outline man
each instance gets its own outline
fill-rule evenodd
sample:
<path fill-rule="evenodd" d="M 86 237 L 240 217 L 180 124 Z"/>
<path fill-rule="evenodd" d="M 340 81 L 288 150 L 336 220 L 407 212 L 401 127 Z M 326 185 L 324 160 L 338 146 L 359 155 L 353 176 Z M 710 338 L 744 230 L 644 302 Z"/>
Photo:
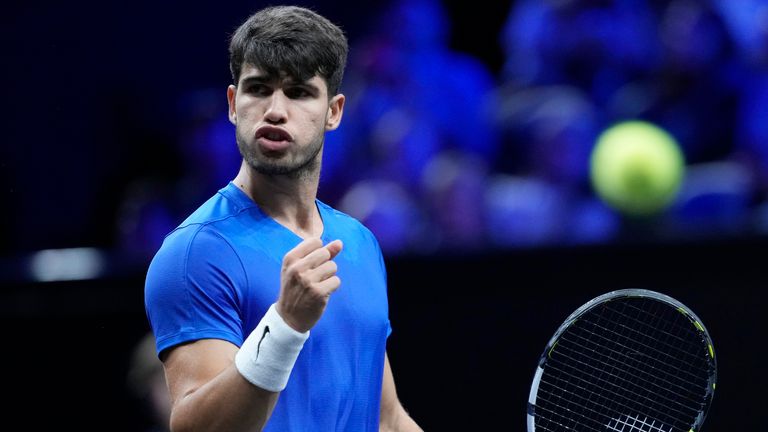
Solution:
<path fill-rule="evenodd" d="M 238 175 L 167 237 L 149 267 L 146 283 L 146 307 L 172 398 L 171 429 L 175 431 L 199 430 L 222 431 L 421 431 L 399 403 L 385 348 L 390 331 L 383 259 L 376 238 L 358 222 L 316 200 L 325 131 L 335 130 L 341 121 L 345 98 L 339 91 L 348 49 L 343 31 L 318 14 L 300 7 L 271 7 L 253 14 L 233 35 L 230 46 L 230 64 L 235 85 L 228 86 L 229 118 L 236 127 L 236 138 L 243 160 Z"/>

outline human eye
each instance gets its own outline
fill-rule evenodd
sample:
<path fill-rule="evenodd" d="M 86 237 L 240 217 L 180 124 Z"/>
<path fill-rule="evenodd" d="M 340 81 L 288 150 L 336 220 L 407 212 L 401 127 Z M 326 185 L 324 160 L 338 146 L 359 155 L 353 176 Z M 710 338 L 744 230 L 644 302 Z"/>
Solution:
<path fill-rule="evenodd" d="M 244 89 L 246 93 L 258 96 L 268 96 L 272 93 L 272 89 L 268 86 L 262 83 L 253 83 L 246 85 L 245 89 Z"/>
<path fill-rule="evenodd" d="M 294 86 L 286 89 L 285 93 L 289 98 L 294 99 L 303 99 L 312 97 L 314 94 L 308 88 L 301 86 Z"/>

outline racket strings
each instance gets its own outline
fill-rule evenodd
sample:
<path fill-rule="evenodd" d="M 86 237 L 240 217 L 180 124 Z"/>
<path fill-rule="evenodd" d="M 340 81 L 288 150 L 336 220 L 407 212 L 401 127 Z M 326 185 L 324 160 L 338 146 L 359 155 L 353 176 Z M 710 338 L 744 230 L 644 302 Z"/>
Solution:
<path fill-rule="evenodd" d="M 648 375 L 658 379 L 660 377 L 652 372 L 656 372 L 665 375 L 671 379 L 661 379 L 663 383 L 672 385 L 682 389 L 688 388 L 685 384 L 690 384 L 679 374 L 684 374 L 691 380 L 701 380 L 701 382 L 693 383 L 697 385 L 706 385 L 706 378 L 698 374 L 693 373 L 689 368 L 675 368 L 674 373 L 669 372 L 670 367 L 664 368 L 648 363 L 641 368 L 631 364 L 619 361 L 618 358 L 610 357 L 641 374 Z M 576 341 L 574 349 L 589 349 L 590 345 L 595 348 L 590 350 L 597 355 L 607 356 L 597 350 L 607 351 L 618 356 L 622 355 L 626 352 L 635 352 L 636 349 L 609 338 L 598 332 L 591 332 L 591 335 L 602 340 L 606 344 L 597 343 L 588 337 L 586 337 L 574 331 L 569 333 L 559 340 L 560 344 L 572 342 L 571 338 L 577 338 L 585 344 L 580 346 Z M 637 354 L 636 356 L 625 356 L 637 363 L 641 360 L 655 360 L 646 358 Z M 643 348 L 655 351 L 661 355 L 668 355 L 662 352 L 647 344 L 642 344 Z M 610 332 L 607 328 L 601 326 L 601 329 Z M 611 345 L 615 345 L 617 349 L 613 349 Z M 682 384 L 674 381 L 684 381 Z M 670 359 L 676 360 L 675 356 Z M 700 354 L 697 359 L 702 355 L 701 351 Z"/>
<path fill-rule="evenodd" d="M 633 298 L 611 301 L 587 311 L 569 326 L 549 353 L 546 370 L 540 384 L 536 406 L 537 425 L 547 431 L 550 426 L 556 430 L 582 430 L 585 426 L 591 430 L 611 430 L 648 431 L 653 432 L 678 430 L 687 432 L 700 411 L 706 406 L 707 388 L 712 367 L 705 338 L 695 327 L 690 318 L 666 304 L 653 299 Z M 622 419 L 638 419 L 631 425 Z"/>
<path fill-rule="evenodd" d="M 667 397 L 663 395 L 670 388 L 661 384 L 667 384 L 680 390 L 685 392 L 689 391 L 689 387 L 684 386 L 678 383 L 659 377 L 650 374 L 630 364 L 623 362 L 619 363 L 637 371 L 638 373 L 646 375 L 648 377 L 644 377 L 641 375 L 637 376 L 638 381 L 641 381 L 649 387 L 653 387 L 655 392 L 662 392 L 661 396 L 668 401 L 679 405 L 683 405 L 677 398 L 682 395 L 679 393 L 674 393 L 674 398 Z M 605 372 L 598 369 L 592 364 L 580 362 L 585 366 L 589 367 L 598 371 L 599 372 Z M 579 360 L 573 357 L 568 356 L 562 352 L 559 353 L 561 355 L 575 362 L 579 362 Z M 698 401 L 694 398 L 683 396 L 693 403 Z M 616 379 L 621 379 L 621 375 L 613 375 Z M 617 354 L 621 354 L 618 351 L 613 351 Z"/>
<path fill-rule="evenodd" d="M 605 379 L 597 379 L 615 388 L 614 389 L 602 388 L 600 392 L 589 389 L 595 383 L 586 378 L 579 377 L 574 375 L 574 370 L 568 371 L 551 366 L 558 372 L 565 375 L 567 379 L 560 379 L 551 374 L 546 383 L 562 392 L 568 394 L 568 399 L 550 390 L 551 395 L 565 403 L 573 403 L 575 399 L 580 399 L 581 407 L 596 414 L 604 414 L 604 403 L 607 398 L 615 405 L 622 407 L 625 411 L 630 412 L 636 409 L 636 401 L 644 398 L 649 408 L 657 411 L 661 408 L 653 408 L 654 405 L 662 406 L 665 410 L 672 411 L 681 416 L 688 416 L 692 414 L 664 405 L 660 402 L 638 392 L 626 389 Z M 569 391 L 562 388 L 564 386 L 574 386 L 578 391 Z M 589 408 L 589 404 L 594 405 L 600 411 Z M 591 401 L 593 396 L 601 403 Z M 578 385 L 574 379 L 583 383 L 585 385 Z M 551 382 L 552 379 L 559 382 Z M 551 398 L 548 402 L 554 402 Z M 686 405 L 681 408 L 688 408 Z"/>
<path fill-rule="evenodd" d="M 701 382 L 692 382 L 694 386 L 704 385 L 707 381 L 707 374 L 695 373 L 708 364 L 707 347 L 700 332 L 693 331 L 694 326 L 684 315 L 658 303 L 645 301 L 649 309 L 643 310 L 627 302 L 621 302 L 622 310 L 615 309 L 609 302 L 604 312 L 609 311 L 613 313 L 590 314 L 584 318 L 585 322 L 600 328 L 590 330 L 593 335 L 613 340 L 615 344 L 648 361 L 653 361 L 662 368 L 669 370 L 671 376 L 685 374 L 692 380 L 701 379 Z M 685 335 L 686 344 L 670 342 L 670 336 L 681 340 Z M 634 315 L 627 314 L 626 309 L 634 309 Z M 581 326 L 586 331 L 590 331 L 589 326 Z M 650 363 L 640 363 L 641 367 Z M 642 312 L 647 316 L 641 317 Z"/>
<path fill-rule="evenodd" d="M 680 319 L 679 315 L 683 313 L 673 312 L 667 307 L 663 308 L 658 305 L 651 305 L 655 310 L 645 311 L 632 304 L 624 302 L 620 305 L 625 309 L 635 309 L 637 315 L 633 316 L 613 308 L 610 302 L 603 307 L 616 313 L 633 321 L 638 325 L 644 327 L 656 335 L 663 334 L 666 339 L 650 339 L 654 342 L 661 342 L 667 347 L 680 353 L 688 354 L 698 359 L 702 347 L 701 342 L 702 338 L 699 332 L 695 331 L 691 321 L 688 319 Z M 646 337 L 652 337 L 652 336 L 622 324 L 618 319 L 615 324 L 625 327 L 629 330 Z M 645 317 L 651 317 L 650 321 L 638 319 L 640 313 Z M 670 337 L 675 338 L 677 343 L 666 343 Z M 667 327 L 663 328 L 659 328 L 659 324 L 661 320 Z M 663 354 L 668 354 L 663 351 L 658 351 Z M 677 333 L 672 331 L 677 329 Z"/>
<path fill-rule="evenodd" d="M 667 343 L 666 335 L 671 334 L 668 328 L 659 324 L 648 328 L 657 334 L 648 335 L 621 323 L 620 318 L 598 316 L 596 320 L 606 325 L 595 323 L 592 315 L 583 319 L 580 326 L 576 326 L 572 332 L 567 332 L 560 342 L 569 341 L 571 336 L 581 339 L 585 344 L 575 343 L 572 347 L 574 351 L 589 347 L 593 348 L 592 352 L 605 357 L 600 363 L 607 363 L 615 361 L 639 373 L 638 377 L 650 377 L 655 381 L 676 386 L 680 389 L 698 389 L 706 387 L 708 375 L 695 372 L 707 365 L 706 347 L 699 342 L 696 354 L 690 350 L 681 350 Z M 688 333 L 691 338 L 701 338 L 696 333 Z M 613 324 L 624 332 L 607 327 Z M 622 360 L 631 360 L 631 364 Z M 594 342 L 592 338 L 599 339 Z"/>
<path fill-rule="evenodd" d="M 640 420 L 640 416 L 627 416 L 624 418 L 615 419 L 615 422 L 608 423 L 608 429 L 613 431 L 624 432 L 632 432 L 636 431 L 641 432 L 668 432 L 670 429 L 663 429 L 661 425 L 656 425 L 656 420 L 651 420 L 651 423 L 647 423 L 648 420 L 647 416 Z"/>
<path fill-rule="evenodd" d="M 634 319 L 638 324 L 653 329 L 657 329 L 648 321 L 636 319 L 641 315 L 645 317 L 649 315 L 659 318 L 663 316 L 674 315 L 677 319 L 669 319 L 664 321 L 670 326 L 677 328 L 685 336 L 680 336 L 674 333 L 670 332 L 670 336 L 674 336 L 680 342 L 685 343 L 691 346 L 698 347 L 699 343 L 693 343 L 691 339 L 699 340 L 690 336 L 699 334 L 690 324 L 692 324 L 691 318 L 687 318 L 687 313 L 679 311 L 673 314 L 669 306 L 656 303 L 650 304 L 648 310 L 641 308 L 634 304 L 627 302 L 621 302 L 622 309 L 631 309 L 636 311 Z M 612 307 L 616 305 L 609 302 L 604 305 L 605 308 L 611 309 L 628 317 L 633 318 L 632 316 Z M 679 313 L 688 319 L 680 319 L 677 315 Z"/>
<path fill-rule="evenodd" d="M 584 400 L 584 396 L 578 393 L 561 389 L 562 395 L 551 393 L 549 395 L 559 400 L 547 399 L 546 401 L 553 404 L 555 409 L 549 408 L 549 404 L 537 406 L 537 414 L 541 416 L 541 411 L 546 411 L 551 415 L 547 417 L 547 421 L 553 421 L 554 418 L 559 418 L 560 421 L 569 422 L 575 421 L 574 416 L 580 417 L 577 423 L 580 427 L 587 427 L 592 430 L 601 430 L 605 426 L 599 419 L 604 417 L 605 413 L 598 401 L 593 401 L 587 400 L 580 405 L 578 410 L 570 409 L 569 406 L 575 403 L 576 398 Z M 630 412 L 633 408 L 626 405 L 622 405 Z M 599 428 L 597 429 L 592 427 L 587 424 L 588 423 Z M 563 426 L 565 424 L 557 422 L 558 425 Z"/>
<path fill-rule="evenodd" d="M 570 378 L 561 381 L 565 383 L 542 382 L 537 409 L 537 415 L 541 415 L 541 408 L 553 415 L 561 417 L 562 421 L 573 421 L 574 415 L 581 418 L 577 424 L 584 427 L 584 421 L 602 425 L 597 419 L 605 417 L 605 405 L 610 402 L 614 405 L 614 410 L 620 407 L 625 412 L 633 412 L 637 411 L 636 403 L 627 397 L 625 393 L 607 391 L 611 395 L 607 395 L 605 390 L 598 392 L 589 390 L 589 381 L 583 380 L 585 385 L 580 386 Z M 571 391 L 563 389 L 564 385 L 575 389 Z M 555 411 L 545 408 L 551 404 Z M 547 389 L 545 384 L 551 384 L 551 388 Z M 546 400 L 547 404 L 542 405 L 542 401 Z M 636 393 L 632 396 L 642 396 Z"/>
<path fill-rule="evenodd" d="M 579 431 L 586 430 L 591 431 L 602 432 L 606 430 L 624 432 L 671 432 L 670 428 L 664 428 L 663 424 L 656 424 L 656 420 L 652 420 L 648 424 L 648 417 L 644 417 L 641 421 L 640 416 L 625 416 L 621 418 L 612 419 L 606 426 L 600 423 L 592 417 L 580 415 L 586 420 L 597 427 L 581 423 Z M 554 426 L 551 424 L 539 424 L 536 429 L 546 432 L 555 432 L 561 429 L 551 429 L 547 426 Z M 562 428 L 571 429 L 563 423 L 558 422 L 551 418 L 548 418 L 549 422 Z M 566 421 L 571 420 L 560 413 L 544 409 L 554 416 L 559 417 Z"/>
<path fill-rule="evenodd" d="M 675 319 L 681 319 L 682 315 L 668 308 L 659 311 L 659 307 L 651 307 L 648 311 L 637 308 L 621 307 L 619 311 L 615 306 L 625 306 L 629 302 L 611 302 L 598 314 L 590 314 L 585 317 L 583 326 L 575 329 L 574 333 L 581 329 L 597 334 L 603 330 L 589 326 L 595 316 L 597 322 L 613 328 L 608 330 L 617 340 L 617 344 L 628 349 L 627 353 L 614 359 L 609 354 L 607 358 L 589 359 L 603 365 L 610 365 L 620 371 L 624 377 L 617 382 L 623 385 L 633 384 L 636 391 L 657 396 L 666 393 L 675 397 L 675 393 L 668 389 L 652 393 L 646 388 L 646 383 L 640 380 L 642 376 L 630 370 L 622 370 L 621 365 L 615 362 L 620 359 L 631 359 L 635 356 L 643 360 L 634 362 L 638 368 L 644 368 L 655 363 L 667 371 L 660 374 L 651 370 L 644 373 L 652 379 L 657 375 L 674 376 L 690 370 L 690 365 L 681 358 L 676 358 L 682 353 L 678 350 L 675 356 L 665 354 L 664 349 L 671 350 L 676 347 L 668 342 Z M 690 383 L 683 379 L 681 383 L 687 387 L 689 393 L 691 384 L 697 389 L 704 388 L 707 381 L 703 380 L 698 383 Z M 649 325 L 639 326 L 635 324 L 649 320 Z M 661 412 L 666 411 L 668 407 L 661 405 Z M 643 312 L 648 317 L 642 317 Z M 657 306 L 653 302 L 650 306 Z M 697 358 L 703 358 L 703 354 Z"/>
<path fill-rule="evenodd" d="M 605 430 L 605 426 L 596 419 L 596 417 L 586 415 L 586 413 L 573 411 L 567 416 L 564 410 L 555 410 L 551 409 L 546 406 L 540 407 L 537 406 L 537 415 L 540 420 L 536 425 L 537 430 L 551 431 L 572 430 L 574 429 L 568 425 L 574 425 L 574 419 L 572 415 L 580 416 L 580 420 L 575 424 L 579 426 L 579 432 L 583 430 L 602 432 Z M 560 427 L 557 429 L 548 429 L 551 427 Z M 597 411 L 591 411 L 597 414 L 602 414 Z M 550 415 L 547 416 L 541 415 L 545 413 Z M 545 420 L 543 423 L 541 419 Z"/>
<path fill-rule="evenodd" d="M 695 362 L 701 359 L 702 346 L 700 342 L 701 338 L 691 330 L 693 325 L 685 326 L 684 331 L 688 337 L 684 339 L 672 332 L 671 325 L 678 329 L 683 329 L 683 326 L 676 325 L 675 321 L 684 321 L 675 316 L 669 317 L 662 317 L 658 315 L 649 315 L 650 322 L 642 320 L 606 306 L 606 310 L 616 314 L 611 316 L 604 315 L 594 316 L 598 321 L 592 323 L 599 327 L 602 322 L 628 332 L 632 332 L 634 336 L 642 339 L 634 339 L 623 333 L 601 325 L 601 329 L 608 333 L 625 337 L 628 342 L 638 344 L 645 348 L 649 348 L 659 355 L 685 363 L 685 359 L 680 359 L 678 355 L 683 354 Z M 645 328 L 646 332 L 632 326 L 632 322 Z M 672 336 L 676 337 L 680 342 L 674 343 L 669 341 Z M 698 344 L 691 343 L 691 339 L 698 340 Z M 661 318 L 678 318 L 674 321 Z M 686 345 L 680 344 L 685 339 Z M 625 325 L 624 318 L 628 320 Z M 584 319 L 594 318 L 590 316 Z M 684 322 L 688 323 L 687 318 Z"/>

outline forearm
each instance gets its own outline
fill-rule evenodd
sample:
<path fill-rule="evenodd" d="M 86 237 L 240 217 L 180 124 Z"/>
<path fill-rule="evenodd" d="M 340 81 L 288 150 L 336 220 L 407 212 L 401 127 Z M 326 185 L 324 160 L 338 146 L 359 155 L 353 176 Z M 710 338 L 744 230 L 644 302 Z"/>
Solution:
<path fill-rule="evenodd" d="M 423 432 L 422 428 L 418 426 L 416 422 L 412 419 L 401 405 L 400 405 L 390 417 L 380 422 L 379 432 Z"/>
<path fill-rule="evenodd" d="M 379 430 L 382 432 L 422 432 L 422 430 L 404 409 L 397 396 L 394 379 L 388 357 L 385 353 L 385 358 L 383 374 L 380 422 Z"/>
<path fill-rule="evenodd" d="M 277 401 L 279 393 L 270 392 L 262 389 L 252 384 L 242 377 L 233 364 L 213 379 L 192 392 L 182 396 L 174 403 L 171 415 L 171 430 L 175 432 L 220 431 L 244 432 L 261 431 L 268 420 Z"/>
<path fill-rule="evenodd" d="M 164 362 L 165 370 L 173 405 L 171 416 L 171 430 L 175 432 L 206 431 L 260 431 L 268 420 L 277 401 L 278 395 L 286 386 L 293 366 L 309 333 L 300 333 L 290 328 L 281 318 L 274 307 L 270 307 L 267 313 L 239 348 L 229 342 L 216 339 L 204 339 L 172 348 Z"/>

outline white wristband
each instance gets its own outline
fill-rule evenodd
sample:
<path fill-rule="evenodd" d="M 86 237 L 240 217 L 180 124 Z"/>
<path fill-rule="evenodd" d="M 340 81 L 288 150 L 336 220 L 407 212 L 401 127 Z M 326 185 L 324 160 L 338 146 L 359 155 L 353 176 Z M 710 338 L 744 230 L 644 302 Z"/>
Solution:
<path fill-rule="evenodd" d="M 244 342 L 235 356 L 235 364 L 241 375 L 253 384 L 268 391 L 277 392 L 282 391 L 286 385 L 296 360 L 310 332 L 301 333 L 288 326 L 276 310 L 276 304 L 273 304 L 257 326 Z"/>

